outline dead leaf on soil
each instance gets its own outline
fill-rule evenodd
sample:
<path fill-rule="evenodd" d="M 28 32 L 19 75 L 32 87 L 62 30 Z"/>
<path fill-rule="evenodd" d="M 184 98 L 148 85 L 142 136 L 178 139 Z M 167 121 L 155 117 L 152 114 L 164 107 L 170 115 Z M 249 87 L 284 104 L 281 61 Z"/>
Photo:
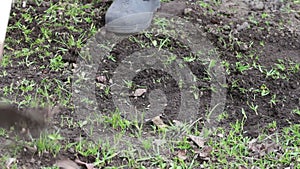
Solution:
<path fill-rule="evenodd" d="M 199 136 L 197 136 L 189 135 L 188 137 L 199 147 L 201 148 L 204 147 L 204 143 L 207 141 L 205 139 Z"/>
<path fill-rule="evenodd" d="M 203 147 L 199 154 L 199 155 L 201 158 L 205 158 L 209 157 L 213 149 L 211 148 L 213 147 L 208 146 L 204 146 L 206 147 Z"/>
<path fill-rule="evenodd" d="M 162 129 L 163 128 L 165 128 L 169 126 L 167 125 L 166 125 L 160 117 L 161 116 L 157 116 L 153 118 L 152 117 L 152 122 L 158 127 Z"/>
<path fill-rule="evenodd" d="M 60 168 L 65 169 L 80 169 L 80 166 L 79 166 L 74 162 L 70 160 L 66 159 L 68 160 L 63 160 L 57 161 L 55 165 Z"/>
<path fill-rule="evenodd" d="M 6 168 L 9 169 L 10 169 L 10 167 L 15 161 L 16 163 L 16 158 L 9 158 L 8 160 L 7 158 L 6 164 Z"/>
<path fill-rule="evenodd" d="M 78 68 L 78 65 L 75 63 L 72 64 L 74 69 Z"/>
<path fill-rule="evenodd" d="M 252 151 L 258 151 L 257 147 L 255 146 L 257 141 L 257 139 L 252 139 L 248 144 L 248 149 Z"/>
<path fill-rule="evenodd" d="M 133 92 L 133 96 L 138 97 L 142 96 L 143 94 L 147 92 L 147 89 L 136 89 L 134 93 Z"/>
<path fill-rule="evenodd" d="M 95 168 L 94 164 L 88 163 L 86 163 L 80 160 L 81 159 L 76 159 L 75 162 L 81 165 L 86 165 L 84 166 L 88 169 L 95 169 L 94 166 Z"/>
<path fill-rule="evenodd" d="M 100 76 L 96 77 L 97 82 L 104 83 L 108 82 L 107 81 L 107 78 L 104 76 Z"/>
<path fill-rule="evenodd" d="M 260 157 L 265 155 L 269 153 L 278 151 L 280 147 L 278 147 L 278 146 L 275 142 L 271 142 L 259 143 L 258 144 L 257 139 L 254 139 L 250 141 L 248 145 L 248 149 L 254 153 L 254 154 L 259 156 Z"/>
<path fill-rule="evenodd" d="M 179 150 L 177 153 L 177 157 L 182 160 L 186 160 L 187 158 L 187 151 L 185 150 Z"/>
<path fill-rule="evenodd" d="M 28 152 L 33 154 L 37 152 L 38 150 L 36 146 L 30 147 L 32 146 L 27 146 L 27 144 L 24 148 L 24 151 L 28 153 Z"/>
<path fill-rule="evenodd" d="M 246 167 L 242 165 L 243 166 L 239 166 L 238 169 L 247 169 L 247 167 Z"/>
<path fill-rule="evenodd" d="M 173 124 L 174 123 L 176 127 L 182 127 L 184 124 L 181 122 L 177 120 L 173 120 Z"/>

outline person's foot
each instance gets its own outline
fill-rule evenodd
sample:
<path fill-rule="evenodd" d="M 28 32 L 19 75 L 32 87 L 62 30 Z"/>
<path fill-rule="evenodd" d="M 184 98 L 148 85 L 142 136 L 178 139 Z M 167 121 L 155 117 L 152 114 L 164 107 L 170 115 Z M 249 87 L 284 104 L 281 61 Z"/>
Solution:
<path fill-rule="evenodd" d="M 134 33 L 139 32 L 149 27 L 151 23 L 153 17 L 153 13 L 160 7 L 160 0 L 114 0 L 112 4 L 109 8 L 106 14 L 105 18 L 106 26 L 107 30 L 112 32 L 119 33 Z"/>

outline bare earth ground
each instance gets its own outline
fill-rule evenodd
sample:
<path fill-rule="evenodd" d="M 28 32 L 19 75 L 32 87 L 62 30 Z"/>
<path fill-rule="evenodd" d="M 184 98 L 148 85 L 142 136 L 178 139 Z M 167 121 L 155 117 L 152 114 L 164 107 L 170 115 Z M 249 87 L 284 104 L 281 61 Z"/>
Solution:
<path fill-rule="evenodd" d="M 230 128 L 230 124 L 239 120 L 244 120 L 243 135 L 254 139 L 262 132 L 274 133 L 292 124 L 300 124 L 300 115 L 292 112 L 300 107 L 300 71 L 292 69 L 295 65 L 300 63 L 300 4 L 293 4 L 289 1 L 285 2 L 275 1 L 244 1 L 226 0 L 219 4 L 211 2 L 209 7 L 196 3 L 196 0 L 190 0 L 185 3 L 179 1 L 163 2 L 161 12 L 170 13 L 186 19 L 198 25 L 208 36 L 220 53 L 220 59 L 225 63 L 227 88 L 225 110 L 227 117 L 219 122 L 219 127 Z M 12 100 L 16 103 L 23 101 L 25 97 L 30 95 L 30 91 L 22 96 L 22 90 L 7 94 L 4 88 L 11 85 L 22 86 L 21 82 L 24 78 L 35 81 L 36 86 L 43 86 L 48 83 L 60 85 L 67 90 L 60 94 L 50 88 L 47 90 L 52 97 L 47 101 L 56 103 L 64 97 L 68 98 L 70 94 L 72 72 L 82 46 L 72 46 L 58 42 L 63 40 L 68 41 L 72 34 L 74 39 L 82 39 L 83 45 L 92 34 L 82 34 L 79 30 L 90 30 L 92 23 L 96 29 L 103 27 L 105 12 L 111 2 L 91 2 L 91 8 L 86 8 L 81 17 L 90 16 L 90 22 L 83 21 L 72 25 L 72 19 L 65 15 L 63 9 L 55 9 L 52 15 L 59 19 L 52 22 L 67 23 L 76 28 L 72 32 L 69 28 L 59 27 L 54 24 L 36 23 L 34 18 L 31 24 L 22 17 L 22 13 L 30 13 L 33 18 L 42 16 L 50 8 L 50 2 L 45 1 L 40 4 L 30 3 L 24 8 L 18 6 L 13 9 L 9 24 L 11 26 L 19 22 L 32 30 L 30 35 L 33 40 L 27 41 L 23 32 L 16 28 L 9 28 L 7 35 L 8 40 L 5 51 L 10 54 L 10 63 L 0 69 L 6 72 L 5 78 L 1 74 L 1 95 Z M 177 112 L 180 105 L 180 89 L 176 81 L 162 72 L 151 70 L 140 72 L 133 80 L 133 86 L 129 91 L 135 91 L 137 86 L 146 86 L 149 91 L 159 89 L 165 92 L 168 104 L 164 112 L 169 120 L 173 118 L 172 113 Z M 57 159 L 69 158 L 74 159 L 80 157 L 82 161 L 93 162 L 94 157 L 83 157 L 79 154 L 74 154 L 72 149 L 61 150 L 56 157 L 46 153 L 41 156 L 23 147 L 18 156 L 18 165 L 31 168 L 36 168 L 53 165 Z M 137 41 L 124 40 L 110 52 L 116 61 L 107 60 L 98 71 L 97 77 L 105 77 L 105 80 L 95 79 L 96 84 L 107 85 L 113 72 L 124 57 L 143 48 Z M 69 128 L 66 121 L 62 121 L 61 116 L 67 116 L 76 122 L 77 115 L 72 113 L 71 102 L 68 108 L 62 108 L 61 112 L 55 116 L 50 125 L 55 130 L 55 126 L 62 126 L 59 133 L 65 138 L 64 143 L 76 141 L 80 137 L 87 137 L 87 133 L 78 126 Z M 208 75 L 204 72 L 206 68 L 202 63 L 191 62 L 188 66 L 198 79 L 197 84 L 202 93 L 200 97 L 200 116 L 205 119 L 204 113 L 210 101 L 211 90 L 207 79 Z M 96 93 L 96 97 L 99 104 L 99 108 L 104 114 L 114 111 L 115 107 L 113 103 L 111 94 L 106 95 L 105 90 L 99 88 Z M 40 69 L 41 65 L 50 65 L 50 59 L 54 57 L 53 54 L 61 54 L 64 67 L 57 71 L 51 70 L 48 66 L 44 69 Z M 43 47 L 34 45 L 33 41 L 41 36 L 41 25 L 45 26 L 52 31 L 43 43 Z M 167 48 L 172 48 L 173 52 L 182 57 L 190 54 L 188 50 L 172 40 Z M 131 98 L 132 103 L 141 109 L 150 103 L 146 92 L 144 97 Z M 119 166 L 128 162 L 117 155 L 109 165 Z M 151 42 L 144 34 L 135 35 L 135 37 L 146 44 Z M 15 57 L 11 53 L 19 51 L 29 53 L 21 57 Z M 20 50 L 29 47 L 33 49 L 42 48 L 36 52 L 20 51 Z M 276 120 L 277 128 L 273 129 L 267 126 Z M 24 56 L 28 56 L 24 65 L 19 63 L 24 61 Z M 7 150 L 2 148 L 0 154 L 5 154 Z M 156 79 L 161 79 L 161 83 L 153 83 Z M 53 78 L 58 79 L 60 83 L 52 82 Z M 247 112 L 247 118 L 243 119 L 244 115 L 242 111 Z M 49 52 L 48 56 L 40 56 L 45 54 L 45 50 Z M 62 3 L 58 1 L 52 1 L 53 4 Z M 256 105 L 258 109 L 258 113 L 254 110 Z M 83 0 L 82 4 L 90 4 Z M 96 15 L 89 15 L 92 11 Z M 2 137 L 0 141 L 6 142 Z M 272 97 L 275 102 L 271 103 Z"/>

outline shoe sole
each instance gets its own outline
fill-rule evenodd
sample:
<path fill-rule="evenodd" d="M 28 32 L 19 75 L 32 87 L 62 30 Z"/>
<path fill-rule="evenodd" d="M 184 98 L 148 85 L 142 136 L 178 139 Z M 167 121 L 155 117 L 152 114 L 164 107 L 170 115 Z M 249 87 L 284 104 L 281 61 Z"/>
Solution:
<path fill-rule="evenodd" d="M 146 12 L 134 14 L 128 16 L 122 17 L 106 24 L 105 26 L 106 30 L 111 32 L 118 33 L 122 33 L 126 34 L 135 33 L 142 31 L 148 28 L 151 24 L 153 17 L 154 13 L 157 11 L 160 6 L 159 6 L 153 11 L 155 12 Z M 134 23 L 136 24 L 130 24 L 130 22 Z"/>

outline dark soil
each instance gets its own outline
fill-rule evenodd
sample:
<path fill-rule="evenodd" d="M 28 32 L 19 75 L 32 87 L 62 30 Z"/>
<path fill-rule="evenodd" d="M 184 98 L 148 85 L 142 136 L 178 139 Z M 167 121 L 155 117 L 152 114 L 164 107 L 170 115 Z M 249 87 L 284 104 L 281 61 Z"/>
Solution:
<path fill-rule="evenodd" d="M 300 35 L 299 26 L 300 20 L 299 13 L 282 12 L 290 2 L 274 4 L 268 1 L 263 1 L 265 5 L 262 9 L 258 6 L 236 1 L 225 2 L 220 5 L 213 4 L 208 8 L 197 5 L 195 0 L 191 0 L 185 5 L 179 1 L 183 9 L 171 10 L 172 4 L 163 4 L 164 8 L 159 12 L 168 12 L 187 19 L 196 24 L 207 33 L 208 37 L 218 49 L 221 54 L 221 59 L 228 63 L 226 79 L 227 79 L 227 99 L 224 110 L 229 116 L 218 124 L 226 128 L 230 128 L 230 124 L 243 119 L 242 108 L 247 114 L 247 118 L 244 123 L 244 135 L 255 138 L 262 132 L 276 132 L 287 126 L 300 123 L 300 116 L 291 112 L 295 109 L 300 107 L 300 72 L 289 70 L 292 66 L 290 61 L 300 64 Z M 14 84 L 26 77 L 40 85 L 44 85 L 43 80 L 56 78 L 65 83 L 72 74 L 73 65 L 79 56 L 80 48 L 63 46 L 54 39 L 66 39 L 73 35 L 74 39 L 80 39 L 81 33 L 53 26 L 48 28 L 53 31 L 49 38 L 53 41 L 45 41 L 45 46 L 50 44 L 49 53 L 55 53 L 60 52 L 64 62 L 70 65 L 63 70 L 51 71 L 47 66 L 44 70 L 38 69 L 41 65 L 49 65 L 52 54 L 42 59 L 38 56 L 44 51 L 31 53 L 28 60 L 36 62 L 31 66 L 16 64 L 24 58 L 11 58 L 12 64 L 2 68 L 8 74 L 5 78 L 1 78 L 0 88 Z M 149 93 L 158 88 L 165 93 L 167 100 L 167 105 L 164 110 L 166 120 L 174 120 L 179 109 L 181 96 L 177 82 L 164 72 L 150 69 L 138 73 L 133 80 L 133 85 L 129 92 L 133 92 L 141 86 L 147 88 L 147 92 L 143 97 L 131 98 L 132 104 L 143 110 L 149 103 Z M 107 85 L 119 62 L 127 56 L 142 49 L 141 45 L 127 39 L 118 44 L 111 53 L 117 61 L 106 60 L 99 70 L 97 76 L 105 76 Z M 50 8 L 50 3 L 46 1 L 39 6 L 34 3 L 28 3 L 26 8 L 17 7 L 13 9 L 9 25 L 13 25 L 18 21 L 32 29 L 32 40 L 40 37 L 39 23 L 33 21 L 30 25 L 21 17 L 21 13 L 30 13 L 35 17 L 41 17 L 46 9 Z M 199 114 L 205 120 L 204 115 L 210 102 L 210 96 L 212 91 L 208 89 L 210 82 L 206 80 L 208 76 L 205 72 L 207 65 L 197 62 L 190 62 L 188 66 L 194 74 L 199 79 L 197 87 L 202 90 Z M 27 150 L 18 157 L 19 165 L 36 168 L 41 165 L 45 166 L 54 164 L 57 159 L 67 158 L 74 159 L 77 157 L 69 150 L 62 152 L 56 157 L 46 154 L 40 156 Z M 91 17 L 93 24 L 98 28 L 104 27 L 104 15 L 111 2 L 92 2 L 94 6 L 90 9 L 86 9 L 86 16 Z M 244 64 L 254 62 L 269 71 L 278 64 L 280 59 L 287 69 L 279 73 L 287 78 L 273 77 L 268 77 L 257 68 L 253 68 L 240 72 L 236 67 L 237 62 Z M 25 39 L 23 33 L 15 29 L 9 29 L 7 35 L 10 39 L 15 39 L 18 44 L 9 42 L 4 51 L 10 53 L 33 45 Z M 107 114 L 115 110 L 111 95 L 106 95 L 103 89 L 97 89 L 96 96 L 100 110 Z M 86 138 L 86 133 L 78 127 L 70 129 L 66 127 L 61 129 L 63 137 L 68 138 L 65 143 L 75 141 L 80 135 Z M 189 51 L 173 38 L 168 47 L 172 47 L 172 51 L 180 57 L 188 56 Z M 60 122 L 60 115 L 67 115 L 76 119 L 76 115 L 72 114 L 72 109 L 66 108 L 54 119 L 52 126 L 58 126 Z M 77 29 L 88 29 L 92 23 L 82 22 L 75 25 Z M 11 99 L 17 97 L 16 102 L 21 101 L 23 96 L 19 97 L 12 93 L 6 96 L 2 90 L 0 94 Z M 269 94 L 263 96 L 254 89 L 263 89 L 263 85 L 268 88 Z M 138 34 L 136 38 L 151 45 L 149 39 L 143 34 Z M 266 126 L 275 120 L 277 124 L 276 130 L 271 130 Z M 114 158 L 116 166 L 124 163 L 124 159 Z M 269 104 L 274 94 L 277 101 L 275 105 Z M 248 106 L 252 104 L 258 106 L 258 113 Z M 70 19 L 60 14 L 59 19 L 63 22 Z M 97 15 L 89 16 L 89 13 L 98 9 Z M 299 11 L 300 5 L 288 7 Z M 262 18 L 263 13 L 267 13 L 272 17 Z M 84 38 L 85 42 L 91 35 L 86 34 Z M 241 28 L 243 24 L 247 24 L 250 28 Z M 58 51 L 62 47 L 68 50 L 64 52 Z M 55 102 L 60 99 L 53 97 L 51 101 Z M 238 58 L 237 54 L 249 57 Z M 80 157 L 84 161 L 93 161 L 93 159 L 84 159 Z M 249 18 L 253 17 L 257 18 L 255 22 Z M 160 79 L 161 83 L 152 83 Z M 91 2 L 82 1 L 83 4 Z M 39 47 L 34 45 L 32 49 Z M 71 90 L 70 84 L 67 89 Z M 50 94 L 55 92 L 50 90 Z M 98 81 L 95 83 L 104 83 Z"/>

